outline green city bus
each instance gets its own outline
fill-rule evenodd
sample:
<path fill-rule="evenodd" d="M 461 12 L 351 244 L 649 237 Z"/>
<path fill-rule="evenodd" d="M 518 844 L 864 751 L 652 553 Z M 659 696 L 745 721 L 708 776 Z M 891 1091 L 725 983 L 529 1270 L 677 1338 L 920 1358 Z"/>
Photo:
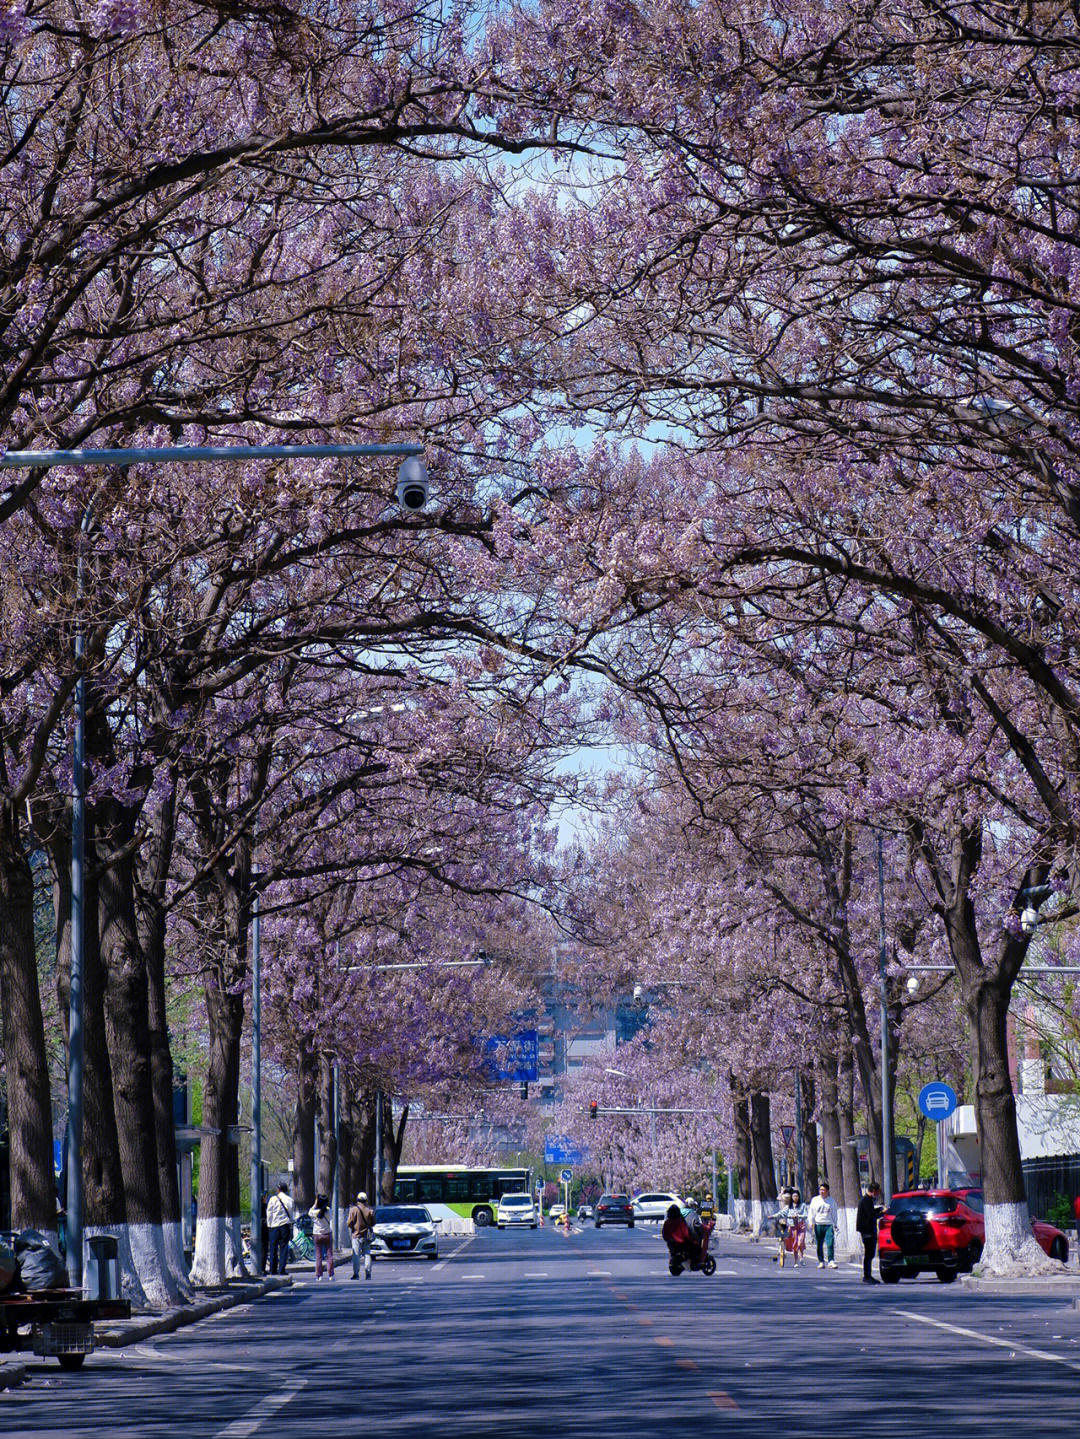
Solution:
<path fill-rule="evenodd" d="M 439 1212 L 448 1210 L 463 1218 L 471 1218 L 479 1228 L 494 1223 L 494 1210 L 504 1193 L 532 1193 L 533 1174 L 530 1168 L 484 1168 L 465 1166 L 437 1165 L 432 1166 L 400 1166 L 396 1173 L 393 1195 L 394 1203 L 423 1203 L 436 1218 L 445 1216 Z"/>

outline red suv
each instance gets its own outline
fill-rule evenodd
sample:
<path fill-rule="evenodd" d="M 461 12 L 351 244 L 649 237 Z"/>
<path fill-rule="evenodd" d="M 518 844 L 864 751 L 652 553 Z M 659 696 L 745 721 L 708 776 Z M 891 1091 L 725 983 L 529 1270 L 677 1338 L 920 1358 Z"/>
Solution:
<path fill-rule="evenodd" d="M 879 1224 L 878 1250 L 881 1280 L 893 1284 L 904 1276 L 932 1270 L 941 1282 L 952 1282 L 958 1273 L 970 1272 L 982 1252 L 984 1238 L 983 1197 L 980 1189 L 913 1191 L 896 1194 Z M 1033 1234 L 1047 1254 L 1066 1263 L 1069 1246 L 1063 1232 L 1048 1223 L 1032 1220 Z"/>

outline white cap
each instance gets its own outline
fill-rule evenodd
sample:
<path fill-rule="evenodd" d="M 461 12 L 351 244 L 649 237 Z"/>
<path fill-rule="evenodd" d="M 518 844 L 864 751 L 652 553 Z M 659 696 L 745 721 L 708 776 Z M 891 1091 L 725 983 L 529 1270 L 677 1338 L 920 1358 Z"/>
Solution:
<path fill-rule="evenodd" d="M 358 1202 L 367 1202 L 367 1193 L 362 1191 L 358 1193 L 357 1198 Z"/>

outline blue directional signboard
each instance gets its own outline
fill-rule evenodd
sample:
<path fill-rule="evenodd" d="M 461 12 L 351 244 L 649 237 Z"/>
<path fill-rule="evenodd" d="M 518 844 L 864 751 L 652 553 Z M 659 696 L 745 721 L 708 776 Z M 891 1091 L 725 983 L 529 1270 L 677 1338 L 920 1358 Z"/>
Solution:
<path fill-rule="evenodd" d="M 544 1158 L 546 1164 L 575 1165 L 583 1164 L 586 1160 L 588 1152 L 565 1135 L 546 1135 Z"/>
<path fill-rule="evenodd" d="M 958 1107 L 958 1095 L 948 1084 L 941 1082 L 930 1082 L 921 1089 L 918 1102 L 921 1111 L 927 1119 L 940 1122 L 948 1118 Z"/>
<path fill-rule="evenodd" d="M 571 1183 L 573 1179 L 573 1173 L 571 1169 L 562 1169 L 560 1172 L 560 1181 L 565 1184 Z"/>
<path fill-rule="evenodd" d="M 536 1030 L 524 1030 L 508 1036 L 493 1036 L 484 1041 L 484 1050 L 489 1069 L 494 1078 L 520 1083 L 536 1082 L 538 1078 L 538 1034 Z"/>

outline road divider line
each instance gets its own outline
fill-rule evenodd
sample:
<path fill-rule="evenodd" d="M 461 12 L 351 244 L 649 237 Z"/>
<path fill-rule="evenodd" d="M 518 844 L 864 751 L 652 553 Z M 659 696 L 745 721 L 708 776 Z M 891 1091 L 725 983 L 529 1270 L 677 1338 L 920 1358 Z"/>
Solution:
<path fill-rule="evenodd" d="M 723 1391 L 708 1391 L 707 1395 L 713 1402 L 716 1407 L 724 1409 L 733 1409 L 737 1410 L 739 1406 L 736 1402 L 730 1395 Z"/>
<path fill-rule="evenodd" d="M 246 1439 L 254 1433 L 279 1410 L 293 1399 L 308 1383 L 307 1378 L 287 1381 L 283 1390 L 260 1401 L 243 1419 L 235 1421 L 216 1433 L 215 1439 Z"/>
<path fill-rule="evenodd" d="M 1035 1349 L 1013 1341 L 992 1336 L 964 1327 L 955 1325 L 914 1312 L 897 1308 L 894 1312 L 915 1321 L 961 1336 L 974 1339 L 987 1344 L 1002 1348 L 1034 1358 L 1059 1364 L 1075 1372 L 1080 1372 L 1080 1363 L 1070 1361 L 1064 1357 L 1047 1351 Z"/>
<path fill-rule="evenodd" d="M 431 1272 L 437 1272 L 441 1270 L 475 1240 L 475 1235 L 471 1235 L 465 1238 L 464 1242 L 446 1256 L 435 1264 Z"/>

